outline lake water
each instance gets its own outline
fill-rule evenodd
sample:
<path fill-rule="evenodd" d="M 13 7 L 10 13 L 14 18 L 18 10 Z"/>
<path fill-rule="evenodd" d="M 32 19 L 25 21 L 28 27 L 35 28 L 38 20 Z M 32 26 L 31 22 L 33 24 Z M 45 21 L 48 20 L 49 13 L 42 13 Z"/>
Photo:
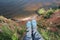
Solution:
<path fill-rule="evenodd" d="M 54 4 L 55 5 L 60 4 L 60 0 L 0 0 L 0 15 L 4 15 L 4 16 L 9 18 L 12 17 L 10 18 L 15 17 L 22 17 L 29 16 L 35 14 L 35 11 L 39 9 L 37 8 L 39 8 L 46 5 L 50 5 Z"/>

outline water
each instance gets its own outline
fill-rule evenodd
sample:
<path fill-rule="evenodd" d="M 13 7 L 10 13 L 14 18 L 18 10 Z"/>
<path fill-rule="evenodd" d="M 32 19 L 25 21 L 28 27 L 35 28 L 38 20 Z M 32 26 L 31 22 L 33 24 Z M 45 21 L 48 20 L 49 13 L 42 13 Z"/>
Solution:
<path fill-rule="evenodd" d="M 60 4 L 57 2 L 60 2 L 60 0 L 0 0 L 0 15 L 2 15 L 9 18 L 12 17 L 10 18 L 14 17 L 18 17 L 16 16 L 21 17 L 29 16 L 35 14 L 35 11 L 39 8 L 45 5 L 58 4 Z M 49 4 L 46 4 L 47 3 Z"/>

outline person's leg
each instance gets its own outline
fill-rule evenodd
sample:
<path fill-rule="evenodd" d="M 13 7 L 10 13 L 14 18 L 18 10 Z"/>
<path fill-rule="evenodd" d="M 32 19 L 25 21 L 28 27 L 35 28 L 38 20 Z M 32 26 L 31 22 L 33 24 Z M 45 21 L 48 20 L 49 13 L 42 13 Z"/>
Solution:
<path fill-rule="evenodd" d="M 33 36 L 34 40 L 45 40 L 43 38 L 37 30 L 37 24 L 36 20 L 35 21 L 33 18 L 32 23 L 33 28 L 32 26 L 33 30 Z"/>
<path fill-rule="evenodd" d="M 32 40 L 32 35 L 31 37 L 32 32 L 30 31 L 32 31 L 31 26 L 31 22 L 29 20 L 26 24 L 26 29 L 27 27 L 26 31 L 27 29 L 26 37 L 25 35 L 24 40 Z"/>

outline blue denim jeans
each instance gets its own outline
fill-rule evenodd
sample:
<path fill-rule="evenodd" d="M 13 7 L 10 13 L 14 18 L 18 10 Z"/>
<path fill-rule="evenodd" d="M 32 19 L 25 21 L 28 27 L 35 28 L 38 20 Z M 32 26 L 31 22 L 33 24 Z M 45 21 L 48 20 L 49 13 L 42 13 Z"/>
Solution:
<path fill-rule="evenodd" d="M 36 20 L 33 19 L 32 21 L 28 21 L 26 24 L 27 32 L 23 40 L 44 40 L 40 33 L 37 31 L 37 24 Z"/>

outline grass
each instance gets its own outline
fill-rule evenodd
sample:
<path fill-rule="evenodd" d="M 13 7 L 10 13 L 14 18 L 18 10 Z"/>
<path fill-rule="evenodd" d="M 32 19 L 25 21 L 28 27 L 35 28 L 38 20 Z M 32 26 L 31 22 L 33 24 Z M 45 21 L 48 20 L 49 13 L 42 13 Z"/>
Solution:
<path fill-rule="evenodd" d="M 11 29 L 8 28 L 9 27 L 8 25 L 3 25 L 1 29 L 2 30 L 2 33 L 0 34 L 1 36 L 0 36 L 0 40 L 18 40 L 18 37 L 17 37 L 17 31 L 16 31 L 16 28 L 14 32 Z M 2 38 L 1 38 L 2 37 Z"/>
<path fill-rule="evenodd" d="M 22 37 L 23 39 L 24 33 L 26 30 L 25 31 L 24 27 L 20 30 L 16 29 L 18 28 L 16 26 L 13 32 L 12 30 L 8 28 L 10 26 L 6 25 L 3 25 L 1 29 L 3 31 L 1 32 L 0 33 L 0 40 L 21 40 Z M 20 38 L 19 36 L 20 34 Z"/>
<path fill-rule="evenodd" d="M 58 12 L 60 9 L 57 9 L 53 11 L 53 9 L 52 10 L 48 10 L 46 13 L 46 14 L 43 15 L 42 17 L 43 18 L 38 21 L 38 30 L 45 40 L 60 40 L 60 24 L 58 25 L 53 26 L 54 24 L 51 25 L 49 23 L 47 24 L 46 21 L 51 17 L 50 15 L 54 14 L 54 12 L 56 12 L 57 11 Z M 49 29 L 47 29 L 49 27 L 50 28 L 50 27 L 55 27 L 59 29 L 57 31 L 52 31 L 52 29 L 49 30 Z M 45 15 L 45 17 L 47 17 L 47 18 L 44 18 L 44 15 Z M 51 21 L 49 21 L 50 23 Z M 47 19 L 47 18 L 49 18 Z M 58 23 L 57 23 L 58 24 Z"/>
<path fill-rule="evenodd" d="M 60 33 L 56 32 L 54 32 L 50 31 L 45 28 L 45 29 L 39 26 L 38 29 L 38 30 L 45 40 L 60 40 Z"/>
<path fill-rule="evenodd" d="M 44 8 L 43 10 L 41 8 L 39 11 L 40 16 L 42 14 L 42 16 L 40 20 L 38 22 L 38 30 L 45 40 L 60 40 L 60 25 L 55 25 L 54 27 L 58 28 L 58 30 L 56 31 L 52 31 L 52 29 L 50 30 L 46 28 L 50 27 L 48 28 L 53 27 L 54 24 L 50 25 L 49 23 L 46 23 L 47 20 L 51 18 L 52 18 L 51 15 L 55 13 L 53 12 L 58 12 L 60 9 L 50 9 L 46 11 Z M 41 12 L 42 10 L 43 12 L 41 14 Z M 51 22 L 50 20 L 49 22 Z M 44 11 L 45 10 L 45 13 Z M 55 17 L 53 17 L 53 18 L 54 18 Z M 57 24 L 58 24 L 58 23 L 57 22 Z M 40 11 L 40 10 L 41 10 L 41 11 Z"/>
<path fill-rule="evenodd" d="M 18 24 L 10 19 L 8 19 L 2 16 L 0 16 L 0 40 L 22 40 L 23 36 L 24 38 L 24 34 L 26 31 L 25 30 L 25 26 L 19 27 L 21 26 L 17 25 Z"/>

